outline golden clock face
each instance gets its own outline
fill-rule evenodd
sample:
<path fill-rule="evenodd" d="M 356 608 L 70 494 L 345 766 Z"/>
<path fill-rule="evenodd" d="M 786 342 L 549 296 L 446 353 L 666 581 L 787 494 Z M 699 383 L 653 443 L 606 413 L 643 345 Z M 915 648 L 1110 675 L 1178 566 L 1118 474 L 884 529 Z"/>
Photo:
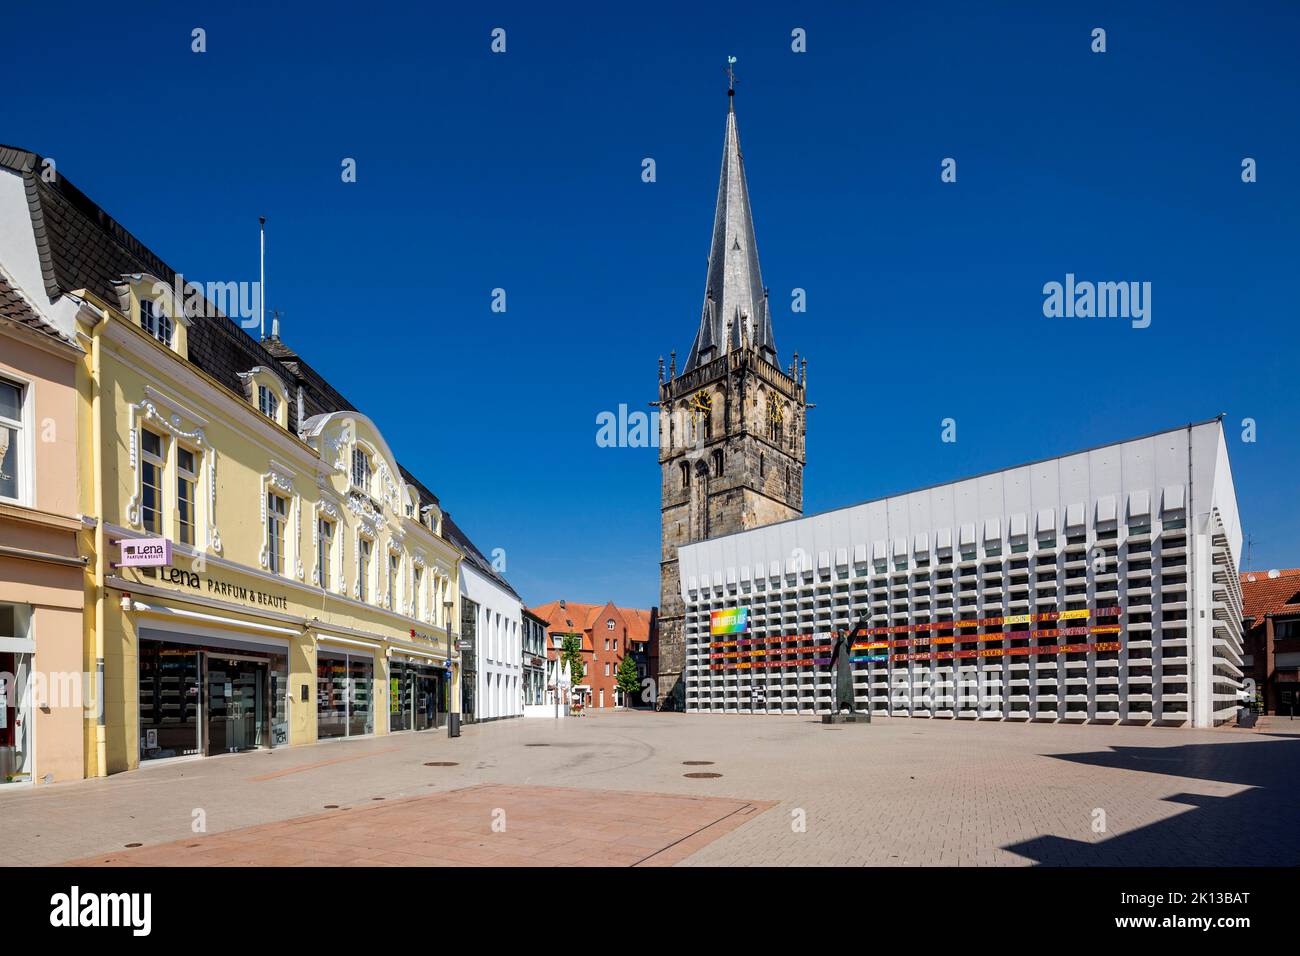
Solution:
<path fill-rule="evenodd" d="M 783 411 L 782 406 L 778 403 L 774 402 L 769 404 L 769 418 L 772 423 L 780 425 L 783 421 Z"/>
<path fill-rule="evenodd" d="M 711 398 L 707 392 L 701 390 L 692 397 L 690 404 L 691 414 L 693 419 L 698 419 L 709 414 L 711 410 Z"/>

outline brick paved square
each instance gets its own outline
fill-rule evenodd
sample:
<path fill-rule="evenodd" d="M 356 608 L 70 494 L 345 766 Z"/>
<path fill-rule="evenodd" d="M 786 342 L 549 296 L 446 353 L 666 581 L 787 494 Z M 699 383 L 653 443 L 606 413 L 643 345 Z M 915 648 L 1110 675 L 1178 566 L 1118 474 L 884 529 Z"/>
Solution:
<path fill-rule="evenodd" d="M 657 863 L 683 865 L 1293 865 L 1300 862 L 1300 809 L 1293 798 L 1300 780 L 1300 735 L 1286 720 L 1269 720 L 1253 731 L 986 723 L 883 718 L 866 727 L 828 727 L 808 718 L 610 712 L 580 719 L 503 721 L 467 727 L 462 738 L 412 733 L 160 765 L 110 778 L 0 793 L 7 864 L 51 864 L 90 858 L 116 863 L 476 865 L 553 865 Z M 505 809 L 506 832 L 491 832 L 492 810 Z M 193 830 L 200 814 L 207 834 Z"/>

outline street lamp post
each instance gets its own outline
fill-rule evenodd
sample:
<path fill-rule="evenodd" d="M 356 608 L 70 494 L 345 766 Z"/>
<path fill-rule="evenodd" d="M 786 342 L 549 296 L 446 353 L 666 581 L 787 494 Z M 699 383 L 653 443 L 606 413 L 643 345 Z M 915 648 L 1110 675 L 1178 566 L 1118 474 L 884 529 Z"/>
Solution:
<path fill-rule="evenodd" d="M 454 605 L 452 601 L 444 601 L 444 608 L 445 616 L 444 621 L 448 643 L 447 654 L 448 686 L 447 691 L 447 734 L 449 738 L 458 735 L 453 733 L 454 718 L 452 714 L 453 700 L 455 691 L 451 678 L 453 673 L 452 666 L 453 647 L 452 642 L 452 613 Z"/>

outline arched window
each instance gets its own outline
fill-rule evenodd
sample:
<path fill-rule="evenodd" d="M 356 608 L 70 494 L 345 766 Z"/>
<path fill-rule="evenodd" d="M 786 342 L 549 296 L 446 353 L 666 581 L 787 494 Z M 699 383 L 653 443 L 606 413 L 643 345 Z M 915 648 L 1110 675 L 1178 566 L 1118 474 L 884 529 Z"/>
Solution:
<path fill-rule="evenodd" d="M 680 472 L 680 484 L 683 489 L 689 487 L 690 481 L 690 468 L 688 462 L 682 461 L 679 466 Z"/>
<path fill-rule="evenodd" d="M 719 449 L 714 451 L 712 455 L 713 473 L 713 477 L 721 477 L 723 470 L 723 452 Z"/>
<path fill-rule="evenodd" d="M 768 431 L 769 440 L 775 443 L 779 443 L 783 436 L 784 413 L 780 403 L 775 396 L 769 396 L 767 405 Z"/>
<path fill-rule="evenodd" d="M 765 477 L 765 455 L 760 453 L 760 477 Z"/>

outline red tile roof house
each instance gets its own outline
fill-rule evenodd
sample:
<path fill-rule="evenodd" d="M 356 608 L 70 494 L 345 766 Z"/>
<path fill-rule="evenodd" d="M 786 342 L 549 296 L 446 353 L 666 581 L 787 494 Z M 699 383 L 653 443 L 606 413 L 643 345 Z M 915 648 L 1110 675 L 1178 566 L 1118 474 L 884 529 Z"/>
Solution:
<path fill-rule="evenodd" d="M 1254 679 L 1257 690 L 1257 699 L 1261 700 L 1266 714 L 1287 716 L 1300 711 L 1300 568 L 1275 571 L 1242 572 L 1243 616 L 1245 657 L 1243 671 L 1245 677 Z"/>
<path fill-rule="evenodd" d="M 561 599 L 530 608 L 532 613 L 549 622 L 547 629 L 547 662 L 557 661 L 562 651 L 564 634 L 578 634 L 582 640 L 582 658 L 586 673 L 580 685 L 585 706 L 593 708 L 613 708 L 624 703 L 616 682 L 617 670 L 624 657 L 630 653 L 636 659 L 639 675 L 644 679 L 651 671 L 650 660 L 657 630 L 657 609 L 620 608 L 611 602 L 602 605 L 571 602 Z M 626 702 L 630 706 L 649 706 L 655 697 L 652 693 L 646 702 L 638 695 Z M 555 673 L 553 665 L 548 662 L 548 675 Z"/>

